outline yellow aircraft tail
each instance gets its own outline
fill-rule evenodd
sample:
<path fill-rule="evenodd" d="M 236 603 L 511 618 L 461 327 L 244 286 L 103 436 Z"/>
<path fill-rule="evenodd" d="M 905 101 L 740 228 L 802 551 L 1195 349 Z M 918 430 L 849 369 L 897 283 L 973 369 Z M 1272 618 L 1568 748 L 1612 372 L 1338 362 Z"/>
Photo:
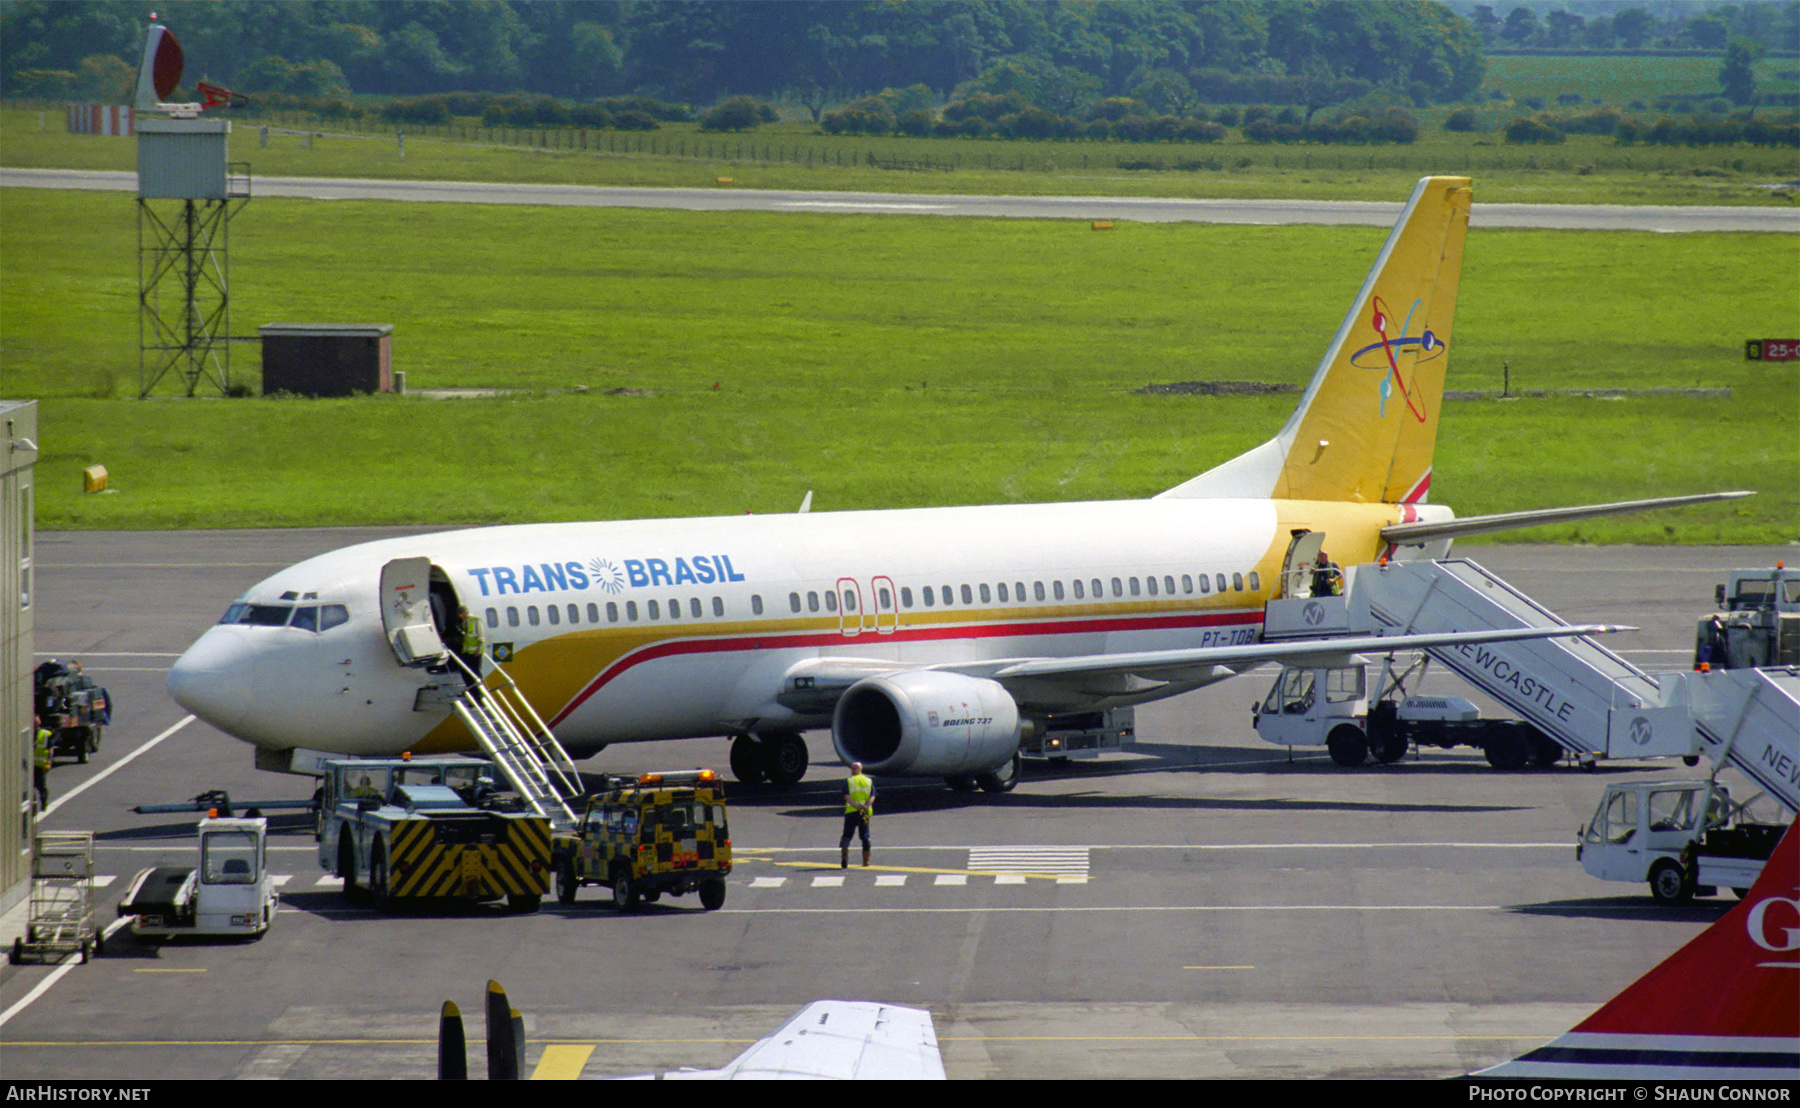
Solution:
<path fill-rule="evenodd" d="M 1427 496 L 1471 199 L 1469 178 L 1430 177 L 1421 179 L 1292 417 L 1274 440 L 1161 494 L 1165 497 L 1248 497 L 1370 503 L 1420 503 Z"/>

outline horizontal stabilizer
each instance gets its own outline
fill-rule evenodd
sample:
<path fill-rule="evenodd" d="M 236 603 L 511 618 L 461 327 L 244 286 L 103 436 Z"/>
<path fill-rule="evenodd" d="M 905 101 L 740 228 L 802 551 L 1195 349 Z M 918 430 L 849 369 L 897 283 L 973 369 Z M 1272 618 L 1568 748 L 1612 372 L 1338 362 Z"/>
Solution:
<path fill-rule="evenodd" d="M 1524 528 L 1593 517 L 1654 510 L 1752 496 L 1754 491 L 1733 491 L 1495 514 L 1432 522 L 1402 523 L 1382 528 L 1381 537 L 1384 541 L 1399 545 L 1410 545 L 1438 539 Z"/>

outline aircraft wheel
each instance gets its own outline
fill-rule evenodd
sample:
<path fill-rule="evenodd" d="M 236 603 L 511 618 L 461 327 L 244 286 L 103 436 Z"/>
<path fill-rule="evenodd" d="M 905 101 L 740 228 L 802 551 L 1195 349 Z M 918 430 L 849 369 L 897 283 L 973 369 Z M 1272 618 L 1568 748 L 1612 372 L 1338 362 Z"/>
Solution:
<path fill-rule="evenodd" d="M 1685 870 L 1678 862 L 1664 858 L 1654 864 L 1649 875 L 1650 893 L 1657 904 L 1665 906 L 1680 906 L 1689 903 L 1693 896 L 1694 888 Z"/>
<path fill-rule="evenodd" d="M 945 777 L 946 784 L 953 791 L 964 793 L 971 793 L 976 791 L 978 787 L 978 781 L 974 775 L 951 775 Z"/>
<path fill-rule="evenodd" d="M 576 875 L 573 860 L 565 858 L 556 873 L 556 891 L 559 904 L 570 905 L 576 901 L 579 884 Z"/>
<path fill-rule="evenodd" d="M 999 794 L 1013 791 L 1019 780 L 1021 768 L 1021 757 L 1015 753 L 1007 763 L 993 771 L 977 775 L 976 781 L 982 791 Z"/>
<path fill-rule="evenodd" d="M 762 764 L 765 775 L 771 784 L 783 788 L 794 785 L 802 779 L 810 763 L 810 753 L 802 736 L 795 732 L 777 732 L 764 737 L 761 744 Z"/>
<path fill-rule="evenodd" d="M 612 896 L 615 909 L 620 912 L 633 912 L 637 906 L 638 894 L 636 884 L 629 870 L 621 866 L 613 873 Z"/>
<path fill-rule="evenodd" d="M 1368 756 L 1368 743 L 1361 729 L 1348 725 L 1340 725 L 1332 730 L 1327 737 L 1327 749 L 1334 762 L 1342 767 L 1351 768 L 1362 765 Z"/>
<path fill-rule="evenodd" d="M 703 908 L 709 911 L 716 910 L 724 904 L 726 897 L 726 882 L 721 879 L 711 879 L 702 883 L 699 888 L 699 898 Z"/>
<path fill-rule="evenodd" d="M 765 775 L 760 746 L 756 739 L 746 733 L 733 739 L 730 754 L 730 766 L 735 777 L 740 783 L 751 785 L 763 783 Z"/>

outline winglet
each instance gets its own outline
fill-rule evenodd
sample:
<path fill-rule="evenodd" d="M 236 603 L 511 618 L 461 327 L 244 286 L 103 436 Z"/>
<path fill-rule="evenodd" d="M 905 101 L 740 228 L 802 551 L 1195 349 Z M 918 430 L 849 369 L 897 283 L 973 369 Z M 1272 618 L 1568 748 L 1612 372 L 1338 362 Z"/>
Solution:
<path fill-rule="evenodd" d="M 1724 916 L 1567 1033 L 1535 1051 L 1477 1073 L 1475 1077 L 1735 1080 L 1800 1081 L 1800 890 L 1800 824 L 1788 830 L 1747 895 Z"/>

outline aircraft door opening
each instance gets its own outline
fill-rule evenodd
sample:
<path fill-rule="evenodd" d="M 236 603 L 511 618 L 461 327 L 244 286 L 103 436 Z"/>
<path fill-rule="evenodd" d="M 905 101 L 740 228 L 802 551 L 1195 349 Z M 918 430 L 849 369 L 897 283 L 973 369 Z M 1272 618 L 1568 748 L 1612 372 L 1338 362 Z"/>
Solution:
<path fill-rule="evenodd" d="M 1312 569 L 1326 538 L 1325 532 L 1321 531 L 1296 529 L 1285 556 L 1280 577 L 1280 598 L 1291 599 L 1310 597 L 1312 593 Z"/>

